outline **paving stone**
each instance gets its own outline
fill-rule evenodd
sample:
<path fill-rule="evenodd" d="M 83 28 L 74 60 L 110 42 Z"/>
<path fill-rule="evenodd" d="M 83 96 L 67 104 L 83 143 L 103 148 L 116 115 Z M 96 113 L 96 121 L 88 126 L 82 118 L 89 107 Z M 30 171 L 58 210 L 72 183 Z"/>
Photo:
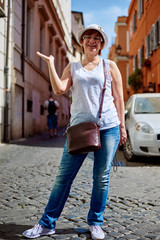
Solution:
<path fill-rule="evenodd" d="M 1 202 L 0 213 L 1 218 L 0 223 L 0 239 L 4 239 L 13 240 L 22 239 L 22 232 L 39 221 L 42 215 L 46 204 L 50 195 L 59 166 L 63 148 L 58 146 L 58 142 L 62 147 L 65 140 L 62 136 L 51 142 L 44 134 L 41 138 L 37 136 L 28 139 L 21 143 L 7 144 L 0 145 L 0 158 L 0 198 Z M 110 240 L 130 240 L 128 239 L 139 240 L 148 239 L 159 240 L 160 232 L 159 228 L 160 222 L 160 210 L 159 206 L 160 198 L 160 191 L 159 179 L 160 171 L 159 167 L 127 167 L 121 163 L 116 173 L 111 170 L 111 178 L 109 195 L 106 209 L 104 215 L 104 223 L 102 227 L 106 234 L 105 239 Z M 87 224 L 87 216 L 89 208 L 92 185 L 92 175 L 93 161 L 91 158 L 87 158 L 73 183 L 69 197 L 61 216 L 57 223 L 58 234 L 47 237 L 42 237 L 42 240 L 55 239 L 75 240 L 84 239 L 88 240 L 91 239 Z M 35 143 L 40 145 L 35 147 Z"/>

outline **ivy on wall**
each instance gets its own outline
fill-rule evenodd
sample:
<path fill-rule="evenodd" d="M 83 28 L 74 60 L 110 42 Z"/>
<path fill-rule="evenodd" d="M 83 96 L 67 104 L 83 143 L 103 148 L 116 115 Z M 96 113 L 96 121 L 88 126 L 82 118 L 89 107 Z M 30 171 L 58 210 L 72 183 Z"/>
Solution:
<path fill-rule="evenodd" d="M 136 68 L 134 72 L 129 76 L 128 81 L 129 84 L 132 88 L 135 93 L 137 93 L 139 89 L 143 86 L 143 79 L 142 81 L 143 77 L 143 74 L 141 70 L 137 68 Z"/>

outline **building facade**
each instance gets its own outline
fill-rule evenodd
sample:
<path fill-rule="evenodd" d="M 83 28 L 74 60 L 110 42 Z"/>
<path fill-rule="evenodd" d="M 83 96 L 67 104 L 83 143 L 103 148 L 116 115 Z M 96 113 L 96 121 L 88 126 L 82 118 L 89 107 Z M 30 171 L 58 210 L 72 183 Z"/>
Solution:
<path fill-rule="evenodd" d="M 4 73 L 5 66 L 7 34 L 7 18 L 0 18 L 0 23 L 3 27 L 0 31 L 0 63 L 0 93 L 2 97 L 0 101 L 0 141 L 8 141 L 25 137 L 47 130 L 47 111 L 44 110 L 44 103 L 52 91 L 49 76 L 47 64 L 43 60 L 39 58 L 36 52 L 39 51 L 47 55 L 53 55 L 55 58 L 55 65 L 58 75 L 61 76 L 63 69 L 73 58 L 73 51 L 71 37 L 71 0 L 15 0 L 5 1 L 4 11 L 7 17 L 8 4 L 10 1 L 10 25 L 9 29 L 10 33 L 9 40 L 8 67 L 8 74 L 7 85 L 6 82 L 6 77 Z M 55 96 L 55 99 L 60 103 L 60 109 L 58 112 L 58 126 L 61 127 L 66 126 L 69 120 L 69 93 L 62 96 Z"/>
<path fill-rule="evenodd" d="M 0 143 L 2 139 L 4 139 L 5 130 L 8 130 L 9 124 L 9 112 L 4 110 L 8 110 L 9 106 L 8 107 L 9 98 L 8 100 L 9 94 L 9 87 L 11 84 L 11 72 L 8 70 L 11 69 L 11 57 L 12 53 L 11 48 L 11 44 L 10 37 L 12 32 L 10 26 L 8 23 L 9 21 L 11 25 L 12 19 L 12 13 L 8 7 L 7 9 L 8 2 L 6 0 L 0 1 L 0 52 Z M 9 10 L 9 15 L 8 13 Z M 5 126 L 4 124 L 5 121 Z"/>
<path fill-rule="evenodd" d="M 115 25 L 115 31 L 117 35 L 115 39 L 115 45 L 112 45 L 109 52 L 109 58 L 115 61 L 119 68 L 122 75 L 124 92 L 124 96 L 125 102 L 129 97 L 129 96 L 136 92 L 160 92 L 160 0 L 131 0 L 130 5 L 128 11 L 128 17 L 118 17 L 117 21 Z"/>
<path fill-rule="evenodd" d="M 77 35 L 78 31 L 84 27 L 83 14 L 84 13 L 80 12 L 72 11 L 72 41 L 73 53 L 73 57 L 74 57 L 73 61 L 77 61 L 82 60 L 82 58 L 83 54 L 82 49 L 80 45 L 77 40 Z"/>
<path fill-rule="evenodd" d="M 142 92 L 160 92 L 160 0 L 132 0 L 129 7 L 128 12 L 128 20 L 127 20 L 129 35 L 129 56 L 130 54 L 129 63 L 129 73 L 131 74 L 137 69 L 141 70 L 142 76 L 142 85 L 139 91 Z"/>
<path fill-rule="evenodd" d="M 129 70 L 129 60 L 128 62 L 129 49 L 127 44 L 128 42 L 128 34 L 127 17 L 125 16 L 121 16 L 123 17 L 118 17 L 117 21 L 115 24 L 115 34 L 116 32 L 115 44 L 112 45 L 109 51 L 109 55 L 108 58 L 116 62 L 117 65 L 121 73 L 122 77 L 123 86 L 124 92 L 124 100 L 126 101 L 128 98 L 129 92 L 128 88 L 129 88 L 128 84 Z"/>

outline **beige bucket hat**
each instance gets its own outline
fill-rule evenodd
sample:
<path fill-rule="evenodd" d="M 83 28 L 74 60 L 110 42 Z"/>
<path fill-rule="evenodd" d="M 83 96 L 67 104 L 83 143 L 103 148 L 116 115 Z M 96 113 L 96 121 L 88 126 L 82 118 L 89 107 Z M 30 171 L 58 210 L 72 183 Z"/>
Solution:
<path fill-rule="evenodd" d="M 103 50 L 107 45 L 108 43 L 108 38 L 106 34 L 102 28 L 103 27 L 98 26 L 100 25 L 94 24 L 92 24 L 88 26 L 87 27 L 80 30 L 77 35 L 78 42 L 80 43 L 81 38 L 84 32 L 88 31 L 86 30 L 90 30 L 92 29 L 97 31 L 101 33 L 100 34 L 103 36 L 104 42 Z"/>

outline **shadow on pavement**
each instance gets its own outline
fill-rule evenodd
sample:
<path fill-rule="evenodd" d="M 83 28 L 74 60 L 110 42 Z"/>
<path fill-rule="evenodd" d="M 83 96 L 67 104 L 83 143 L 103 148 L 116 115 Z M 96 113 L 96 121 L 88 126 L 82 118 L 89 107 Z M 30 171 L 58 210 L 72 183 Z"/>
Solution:
<path fill-rule="evenodd" d="M 52 137 L 51 139 L 48 132 L 44 132 L 38 135 L 31 136 L 27 138 L 24 138 L 16 140 L 11 141 L 10 144 L 21 145 L 25 146 L 40 147 L 50 147 L 63 148 L 65 143 L 66 137 L 64 134 L 65 130 L 64 128 L 62 129 L 58 129 L 58 133 L 57 137 Z"/>
<path fill-rule="evenodd" d="M 11 239 L 12 240 L 19 240 L 26 239 L 22 234 L 24 231 L 34 226 L 29 225 L 25 225 L 7 224 L 0 224 L 0 239 L 7 240 Z M 56 228 L 56 233 L 52 236 L 60 235 L 64 235 L 64 239 L 65 239 L 65 235 L 73 235 L 77 234 L 77 235 L 82 233 L 88 235 L 86 236 L 90 235 L 88 230 L 86 229 L 79 230 L 79 229 L 70 228 L 66 228 L 62 229 L 63 228 L 58 228 L 57 230 Z M 43 235 L 41 238 L 43 239 Z M 46 237 L 45 235 L 44 237 Z"/>
<path fill-rule="evenodd" d="M 128 162 L 128 164 L 126 165 L 131 166 L 139 165 L 142 166 L 140 165 L 147 166 L 160 166 L 160 157 L 140 157 L 138 158 L 132 162 Z"/>
<path fill-rule="evenodd" d="M 140 156 L 135 159 L 136 160 L 131 161 L 127 161 L 124 156 L 123 151 L 120 149 L 118 149 L 116 155 L 116 159 L 118 163 L 118 166 L 124 166 L 133 167 L 142 166 L 140 167 L 145 166 L 143 167 L 149 166 L 147 167 L 156 166 L 160 166 L 160 157 L 140 157 Z"/>
<path fill-rule="evenodd" d="M 0 239 L 9 239 L 16 240 L 25 239 L 27 238 L 23 237 L 22 233 L 27 229 L 33 227 L 28 225 L 24 225 L 8 224 L 0 224 Z"/>

